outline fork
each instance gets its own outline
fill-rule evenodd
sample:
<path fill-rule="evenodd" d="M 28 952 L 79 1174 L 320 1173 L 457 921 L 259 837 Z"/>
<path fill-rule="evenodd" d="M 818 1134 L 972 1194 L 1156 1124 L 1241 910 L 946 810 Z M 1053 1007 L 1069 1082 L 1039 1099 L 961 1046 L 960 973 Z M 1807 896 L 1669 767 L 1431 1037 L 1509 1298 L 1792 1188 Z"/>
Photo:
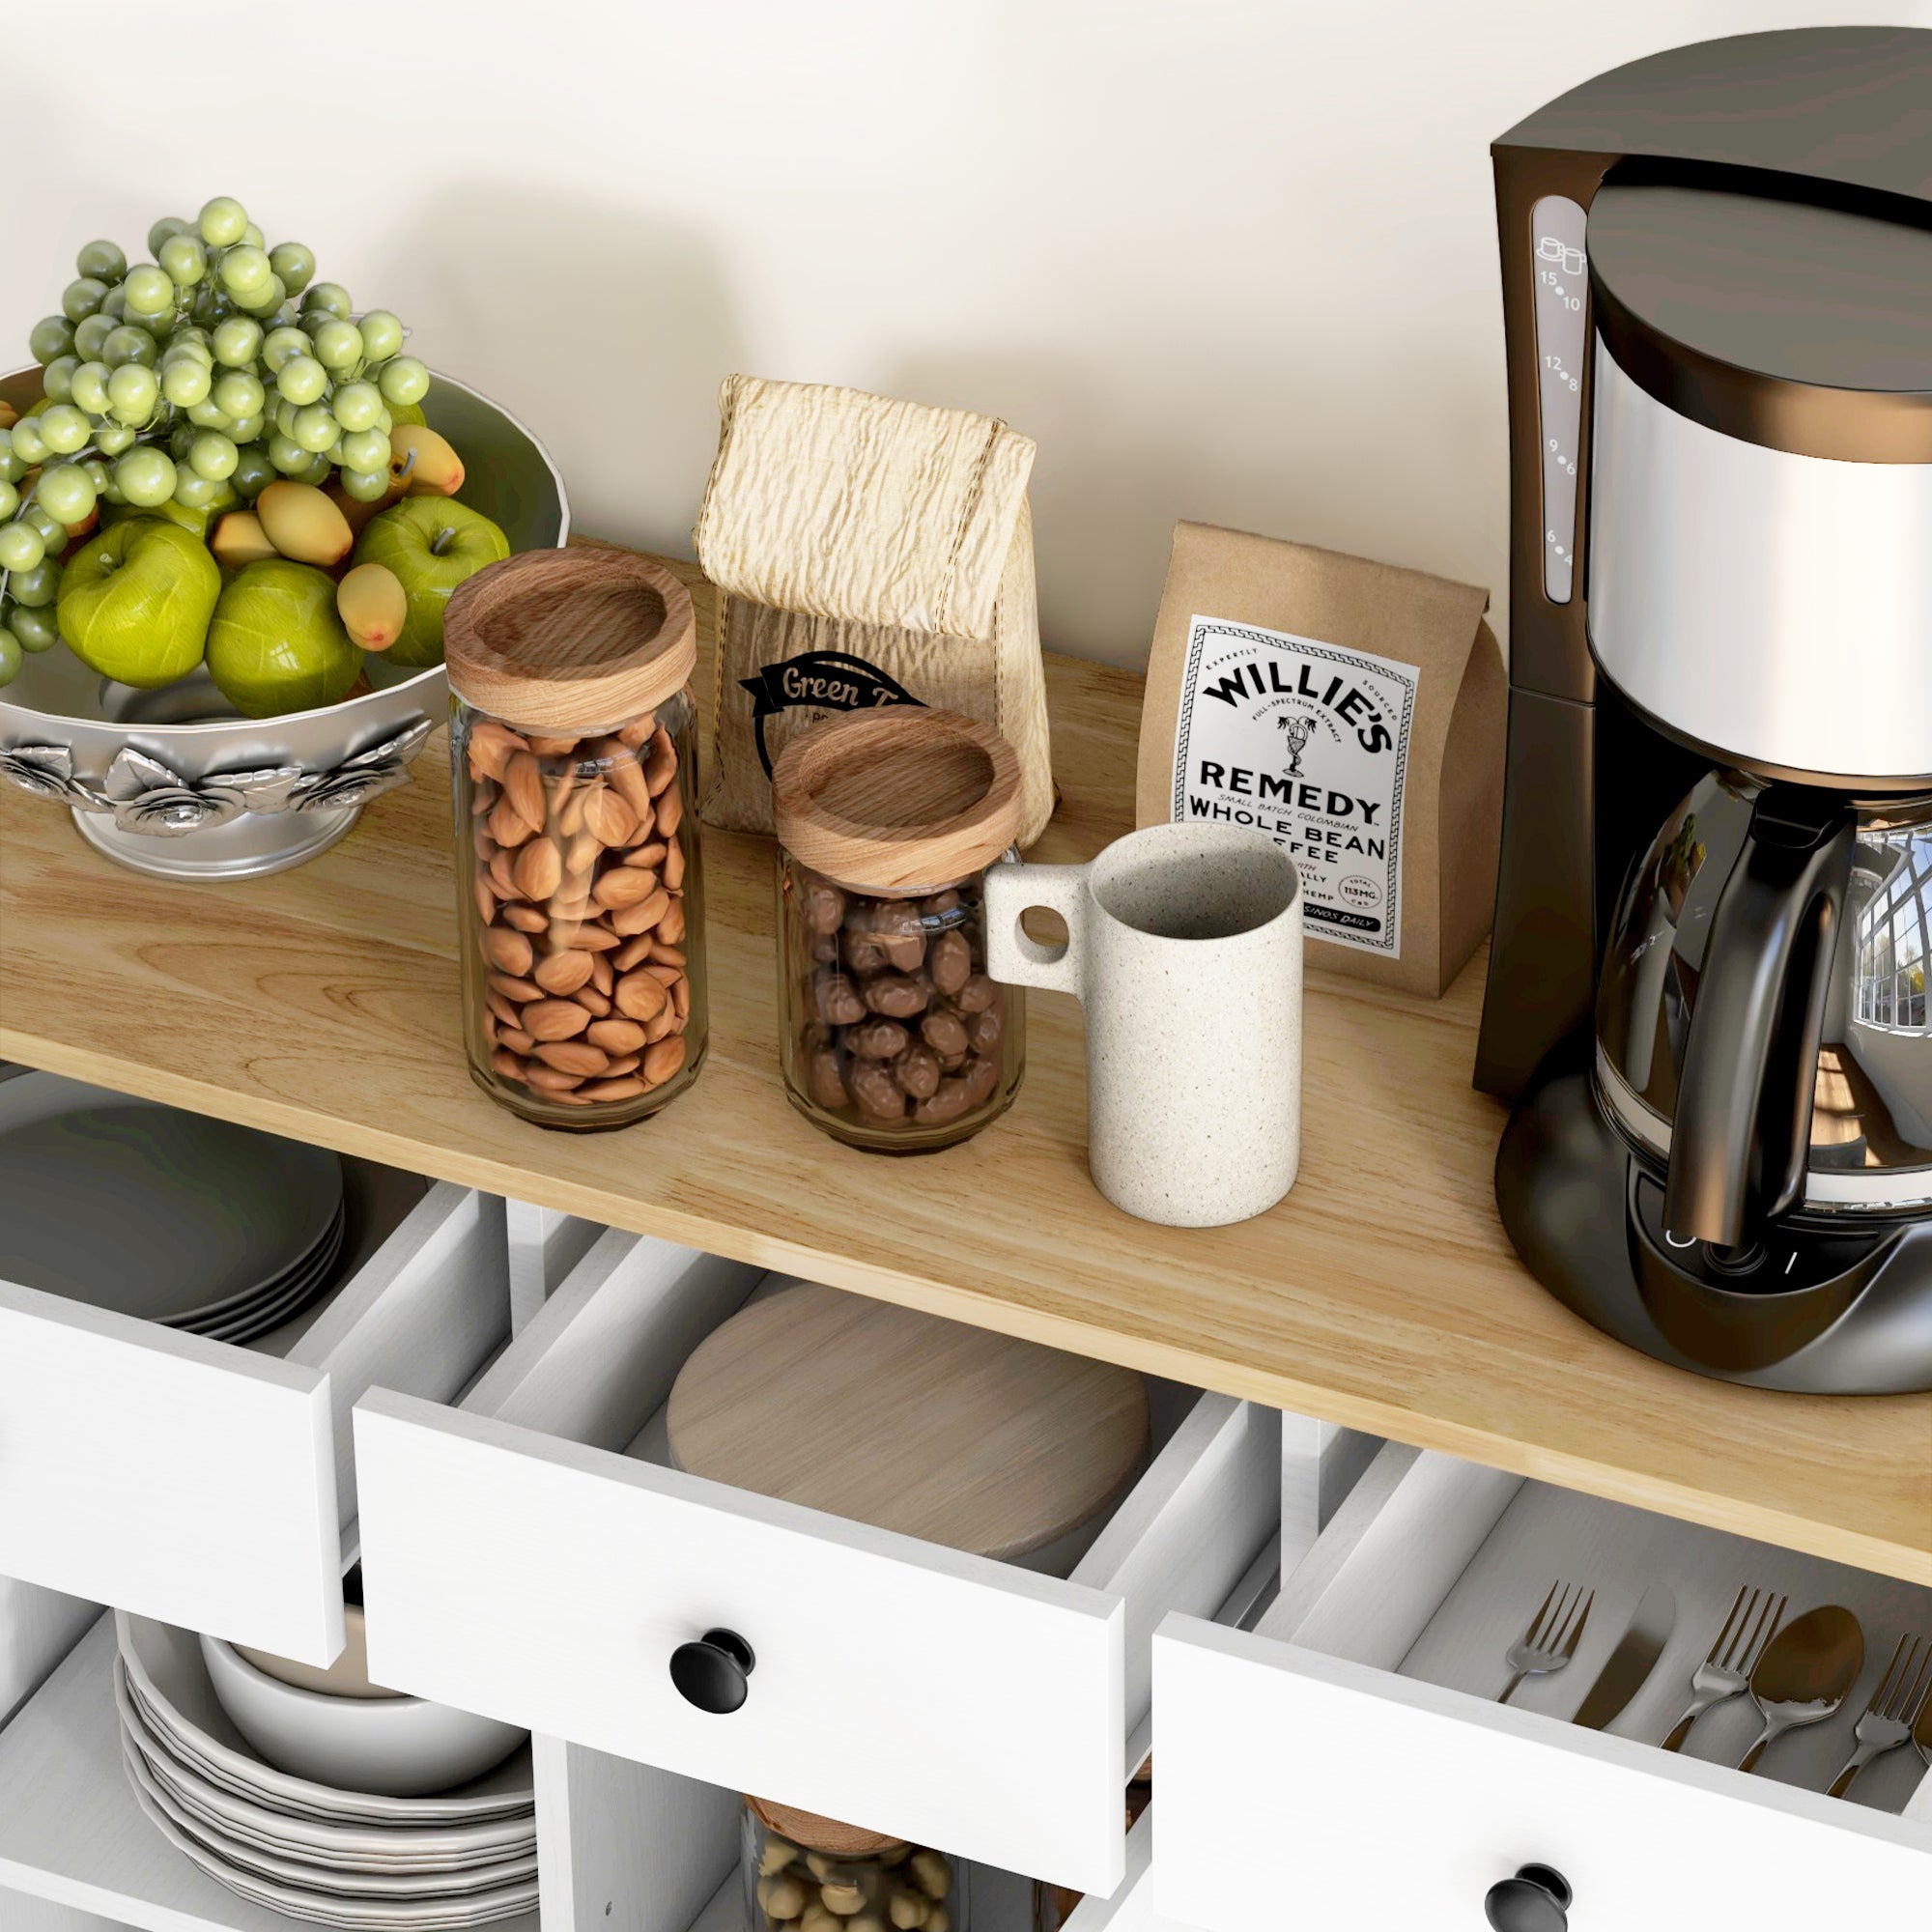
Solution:
<path fill-rule="evenodd" d="M 1705 1711 L 1747 1690 L 1750 1673 L 1763 1650 L 1779 1626 L 1789 1599 L 1745 1584 L 1741 1589 L 1703 1663 L 1693 1673 L 1691 1702 L 1662 1744 L 1663 1750 L 1680 1751 L 1693 1724 Z"/>
<path fill-rule="evenodd" d="M 1551 1673 L 1561 1669 L 1575 1656 L 1595 1593 L 1584 1593 L 1580 1586 L 1569 1586 L 1555 1582 L 1520 1640 L 1508 1648 L 1507 1661 L 1514 1675 L 1496 1701 L 1507 1704 L 1525 1677 Z"/>
<path fill-rule="evenodd" d="M 1865 1764 L 1905 1743 L 1928 1692 L 1932 1692 L 1932 1647 L 1904 1634 L 1855 1728 L 1856 1750 L 1830 1786 L 1829 1796 L 1843 1797 Z"/>

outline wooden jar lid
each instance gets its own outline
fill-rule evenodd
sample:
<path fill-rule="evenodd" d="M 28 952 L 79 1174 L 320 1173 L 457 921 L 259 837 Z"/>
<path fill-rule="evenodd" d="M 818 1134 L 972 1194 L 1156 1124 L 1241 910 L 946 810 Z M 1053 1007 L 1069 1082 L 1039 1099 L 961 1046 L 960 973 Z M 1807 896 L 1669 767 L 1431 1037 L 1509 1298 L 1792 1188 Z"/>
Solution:
<path fill-rule="evenodd" d="M 1150 1426 L 1145 1383 L 1129 1371 L 818 1285 L 796 1285 L 754 1302 L 713 1333 L 688 1359 L 671 1391 L 667 1417 L 671 1454 L 678 1467 L 702 1477 L 974 1553 L 1006 1559 L 1023 1556 L 1077 1530 L 1119 1493 L 1145 1453 Z"/>
<path fill-rule="evenodd" d="M 895 894 L 954 885 L 985 869 L 1015 842 L 1020 819 L 1020 770 L 1014 748 L 990 727 L 960 714 L 913 705 L 895 705 L 845 714 L 793 738 L 777 761 L 772 782 L 775 830 L 780 842 L 802 863 L 840 885 L 869 892 Z"/>
<path fill-rule="evenodd" d="M 463 582 L 449 599 L 444 619 L 445 660 L 450 687 L 466 701 L 494 718 L 536 731 L 579 735 L 614 728 L 655 710 L 688 683 L 696 667 L 696 627 L 690 593 L 668 569 L 633 553 L 602 547 L 529 551 L 487 567 Z"/>
<path fill-rule="evenodd" d="M 814 1813 L 747 1795 L 745 1803 L 767 1831 L 807 1850 L 837 1858 L 860 1859 L 893 1855 L 906 1848 L 906 1840 L 871 1832 Z"/>

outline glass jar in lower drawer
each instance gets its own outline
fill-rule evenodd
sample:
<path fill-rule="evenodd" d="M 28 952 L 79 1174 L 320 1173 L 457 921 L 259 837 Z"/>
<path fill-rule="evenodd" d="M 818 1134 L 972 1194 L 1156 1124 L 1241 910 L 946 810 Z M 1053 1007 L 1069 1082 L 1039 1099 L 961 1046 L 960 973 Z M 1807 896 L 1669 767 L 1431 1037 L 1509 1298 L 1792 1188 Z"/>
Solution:
<path fill-rule="evenodd" d="M 968 1916 L 967 1865 L 944 1853 L 748 1796 L 743 1812 L 741 1873 L 748 1932 L 964 1932 Z"/>

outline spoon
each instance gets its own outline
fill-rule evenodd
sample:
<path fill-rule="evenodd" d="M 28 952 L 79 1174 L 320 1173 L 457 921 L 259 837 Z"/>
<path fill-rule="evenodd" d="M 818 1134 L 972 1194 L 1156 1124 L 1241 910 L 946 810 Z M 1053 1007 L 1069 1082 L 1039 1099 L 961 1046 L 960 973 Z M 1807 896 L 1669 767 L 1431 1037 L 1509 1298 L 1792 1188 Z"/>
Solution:
<path fill-rule="evenodd" d="M 1932 1693 L 1928 1693 L 1921 1704 L 1915 1722 L 1913 1740 L 1915 1747 L 1927 1763 L 1928 1768 L 1932 1768 Z"/>
<path fill-rule="evenodd" d="M 1741 1771 L 1752 1772 L 1769 1744 L 1783 1732 L 1827 1719 L 1837 1712 L 1863 1668 L 1863 1633 L 1855 1615 L 1843 1606 L 1829 1605 L 1813 1609 L 1783 1627 L 1764 1651 L 1752 1672 L 1748 1689 L 1764 1717 L 1764 1727 L 1739 1765 Z"/>

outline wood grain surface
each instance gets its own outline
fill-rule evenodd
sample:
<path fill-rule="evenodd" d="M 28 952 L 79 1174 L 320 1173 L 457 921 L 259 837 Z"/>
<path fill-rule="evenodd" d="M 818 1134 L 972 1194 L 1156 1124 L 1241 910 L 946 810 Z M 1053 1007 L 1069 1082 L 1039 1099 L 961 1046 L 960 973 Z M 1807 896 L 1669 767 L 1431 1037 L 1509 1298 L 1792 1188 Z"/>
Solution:
<path fill-rule="evenodd" d="M 0 1055 L 1172 1378 L 1921 1581 L 1932 1581 L 1932 1397 L 1837 1399 L 1786 1396 L 1719 1385 L 1649 1362 L 1597 1334 L 1538 1291 L 1512 1254 L 1492 1206 L 1492 1164 L 1504 1115 L 1469 1086 L 1483 973 L 1480 957 L 1439 1003 L 1311 973 L 1307 988 L 1303 1158 L 1295 1189 L 1264 1218 L 1212 1232 L 1153 1228 L 1112 1209 L 1086 1175 L 1081 1019 L 1070 998 L 1037 993 L 1029 1002 L 1030 1071 L 1014 1109 L 979 1138 L 941 1153 L 892 1160 L 838 1147 L 788 1107 L 778 1075 L 770 841 L 705 833 L 713 1042 L 697 1086 L 657 1120 L 615 1134 L 574 1137 L 520 1123 L 470 1085 L 461 1050 L 447 788 L 440 732 L 415 767 L 417 781 L 377 800 L 346 841 L 296 871 L 240 884 L 150 881 L 93 854 L 57 808 L 6 787 L 0 802 Z M 1062 805 L 1034 857 L 1077 863 L 1130 827 L 1141 679 L 1109 667 L 1050 656 L 1047 670 Z M 689 565 L 678 568 L 692 586 L 708 653 L 712 598 Z"/>
<path fill-rule="evenodd" d="M 1121 1492 L 1145 1452 L 1149 1432 L 1148 1391 L 1140 1378 L 1107 1364 L 808 1283 L 755 1301 L 706 1338 L 679 1372 L 666 1416 L 671 1456 L 688 1473 L 1000 1560 L 1021 1557 L 1080 1528 Z"/>

